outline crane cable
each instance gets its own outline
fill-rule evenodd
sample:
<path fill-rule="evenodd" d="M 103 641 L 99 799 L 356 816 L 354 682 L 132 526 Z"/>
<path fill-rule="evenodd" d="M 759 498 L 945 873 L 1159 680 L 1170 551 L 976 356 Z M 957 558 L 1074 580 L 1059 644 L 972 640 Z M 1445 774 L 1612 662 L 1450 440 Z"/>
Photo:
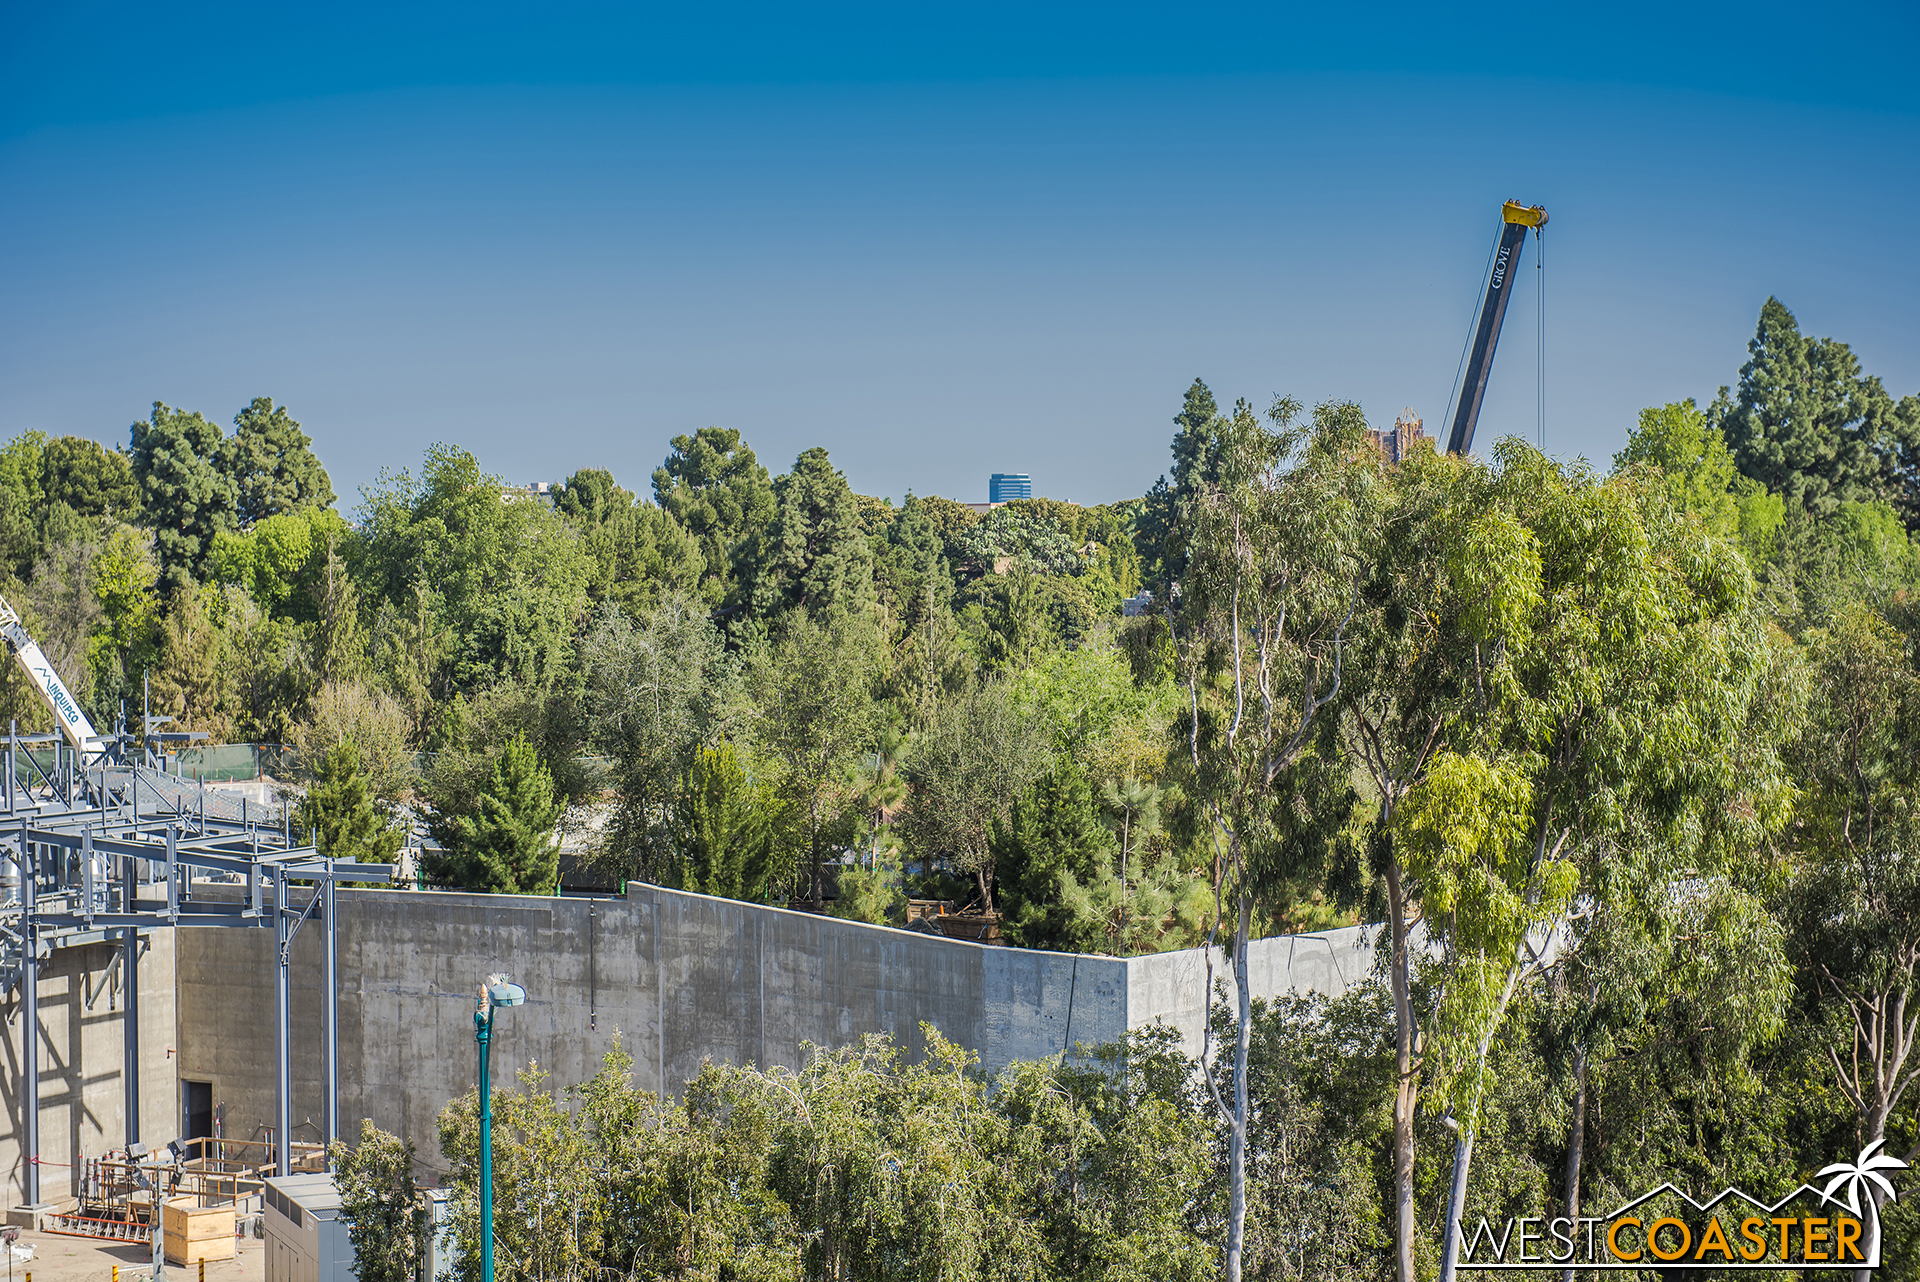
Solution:
<path fill-rule="evenodd" d="M 1538 289 L 1536 374 L 1538 447 L 1544 454 L 1546 431 L 1545 350 L 1545 298 L 1543 229 L 1536 226 L 1536 277 Z"/>

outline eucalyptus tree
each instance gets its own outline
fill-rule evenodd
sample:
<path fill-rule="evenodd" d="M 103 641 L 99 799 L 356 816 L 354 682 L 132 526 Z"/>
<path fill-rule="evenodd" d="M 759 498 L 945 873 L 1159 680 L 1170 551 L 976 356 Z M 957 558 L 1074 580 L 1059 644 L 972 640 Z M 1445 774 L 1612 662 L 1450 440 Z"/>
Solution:
<path fill-rule="evenodd" d="M 1708 537 L 1638 474 L 1601 481 L 1583 468 L 1561 468 L 1517 441 L 1497 446 L 1495 467 L 1419 453 L 1385 479 L 1382 530 L 1343 726 L 1374 790 L 1371 854 L 1385 891 L 1396 1024 L 1395 1154 L 1397 1273 L 1413 1278 L 1413 1116 L 1423 1072 L 1445 1091 L 1457 1137 L 1445 1259 L 1450 1262 L 1464 1200 L 1488 1047 L 1512 1003 L 1538 971 L 1546 937 L 1561 929 L 1576 894 L 1595 912 L 1636 884 L 1608 862 L 1631 837 L 1658 838 L 1634 869 L 1659 887 L 1711 855 L 1724 856 L 1783 822 L 1787 791 L 1778 760 L 1746 738 L 1753 706 L 1775 665 L 1766 624 L 1746 561 L 1730 542 Z M 1431 1010 L 1415 1008 L 1416 927 L 1424 927 L 1436 980 Z M 1718 815 L 1745 807 L 1753 820 L 1732 833 Z"/>
<path fill-rule="evenodd" d="M 1323 404 L 1303 423 L 1297 401 L 1277 399 L 1264 424 L 1247 412 L 1219 422 L 1209 467 L 1194 469 L 1195 494 L 1180 514 L 1178 534 L 1189 558 L 1180 581 L 1176 637 L 1189 705 L 1184 732 L 1190 787 L 1215 850 L 1216 923 L 1231 917 L 1236 1020 L 1231 1103 L 1214 1096 L 1229 1128 L 1229 1216 L 1225 1260 L 1228 1282 L 1240 1282 L 1245 1234 L 1249 1055 L 1252 1013 L 1247 953 L 1257 895 L 1314 850 L 1293 831 L 1297 794 L 1324 760 L 1316 754 L 1316 732 L 1341 690 L 1342 667 L 1372 539 L 1375 477 L 1357 462 L 1362 421 L 1354 405 Z"/>
<path fill-rule="evenodd" d="M 1913 1087 L 1920 1078 L 1920 1013 L 1914 999 L 1920 960 L 1920 821 L 1913 798 L 1920 789 L 1920 684 L 1912 636 L 1866 605 L 1854 605 L 1804 638 L 1813 682 L 1808 724 L 1793 753 L 1805 790 L 1792 838 L 1799 867 L 1787 901 L 1811 1007 L 1830 1012 L 1824 1050 L 1836 1085 L 1853 1109 L 1861 1150 L 1888 1137 L 1890 1124 L 1913 1113 Z M 1903 1155 L 1910 1162 L 1920 1155 L 1918 1143 Z"/>

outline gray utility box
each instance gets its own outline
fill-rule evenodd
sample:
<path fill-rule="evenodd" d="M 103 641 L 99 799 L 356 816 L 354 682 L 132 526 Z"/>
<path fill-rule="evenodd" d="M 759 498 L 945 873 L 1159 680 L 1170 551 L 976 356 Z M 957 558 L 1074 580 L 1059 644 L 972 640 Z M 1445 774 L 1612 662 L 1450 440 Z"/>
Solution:
<path fill-rule="evenodd" d="M 265 1230 L 265 1282 L 355 1282 L 353 1253 L 346 1224 L 340 1220 L 340 1197 L 331 1174 L 316 1173 L 266 1179 L 263 1198 Z"/>

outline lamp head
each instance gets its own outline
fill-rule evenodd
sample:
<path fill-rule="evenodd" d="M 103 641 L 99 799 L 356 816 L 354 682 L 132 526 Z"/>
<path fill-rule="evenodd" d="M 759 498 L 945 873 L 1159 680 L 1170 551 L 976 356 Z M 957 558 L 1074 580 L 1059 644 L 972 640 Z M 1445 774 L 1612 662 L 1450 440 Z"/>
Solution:
<path fill-rule="evenodd" d="M 524 988 L 511 982 L 510 977 L 504 974 L 489 975 L 486 991 L 488 1001 L 494 1008 L 518 1006 L 526 1002 L 526 994 Z"/>

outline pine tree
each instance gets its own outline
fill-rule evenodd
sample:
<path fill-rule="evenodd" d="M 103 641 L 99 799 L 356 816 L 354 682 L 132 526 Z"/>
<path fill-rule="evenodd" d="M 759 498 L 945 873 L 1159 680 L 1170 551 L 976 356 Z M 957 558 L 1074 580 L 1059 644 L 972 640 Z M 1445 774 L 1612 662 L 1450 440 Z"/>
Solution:
<path fill-rule="evenodd" d="M 154 550 L 161 569 L 159 589 L 165 597 L 202 582 L 216 531 L 232 528 L 234 520 L 234 490 L 230 480 L 217 464 L 222 446 L 222 430 L 197 412 L 178 411 L 156 401 L 149 420 L 132 425 L 130 455 L 145 522 L 154 532 Z"/>
<path fill-rule="evenodd" d="M 402 831 L 393 825 L 388 814 L 373 800 L 357 749 L 351 740 L 341 740 L 321 758 L 315 779 L 297 809 L 297 822 L 308 838 L 326 857 L 368 863 L 389 863 L 402 845 Z"/>
<path fill-rule="evenodd" d="M 312 441 L 284 409 L 265 397 L 255 399 L 235 417 L 236 434 L 219 445 L 217 465 L 232 487 L 237 518 L 245 526 L 266 518 L 311 507 L 329 507 L 335 499 L 329 476 L 311 448 Z"/>
<path fill-rule="evenodd" d="M 732 743 L 723 742 L 716 748 L 700 748 L 684 776 L 674 805 L 673 844 L 679 861 L 677 887 L 690 891 L 750 901 L 760 901 L 766 889 L 770 835 L 753 786 L 741 766 Z"/>
<path fill-rule="evenodd" d="M 1215 398 L 1202 380 L 1197 377 L 1184 395 L 1182 409 L 1173 418 L 1177 430 L 1172 443 L 1173 464 L 1172 487 L 1177 496 L 1191 495 L 1199 483 L 1212 479 L 1216 465 L 1217 435 L 1213 426 L 1219 414 Z"/>
<path fill-rule="evenodd" d="M 792 471 L 778 480 L 779 512 L 755 559 L 754 605 L 756 615 L 764 623 L 791 609 L 804 609 L 814 619 L 864 610 L 874 602 L 872 549 L 862 529 L 858 507 L 843 475 L 832 466 L 826 449 L 815 447 L 801 453 Z"/>
<path fill-rule="evenodd" d="M 556 886 L 559 859 L 552 832 L 563 810 L 549 773 L 524 735 L 516 733 L 496 758 L 489 777 L 476 792 L 469 808 L 456 811 L 436 804 L 429 826 L 445 853 L 429 861 L 426 874 L 432 881 L 485 893 L 550 893 Z"/>
<path fill-rule="evenodd" d="M 1841 502 L 1896 498 L 1891 463 L 1904 435 L 1912 435 L 1904 406 L 1896 405 L 1876 377 L 1862 376 L 1858 359 L 1844 342 L 1802 335 L 1790 310 L 1771 297 L 1763 307 L 1734 399 L 1723 388 L 1711 411 L 1742 473 L 1819 517 L 1831 514 Z"/>
<path fill-rule="evenodd" d="M 48 504 L 63 503 L 85 519 L 109 517 L 119 521 L 131 521 L 138 505 L 138 492 L 127 455 L 108 449 L 88 438 L 66 436 L 51 441 L 45 446 L 43 487 Z"/>
<path fill-rule="evenodd" d="M 634 494 L 617 485 L 611 472 L 597 468 L 586 468 L 577 471 L 554 490 L 554 508 L 583 528 L 590 528 L 601 524 L 614 515 L 633 507 Z"/>
<path fill-rule="evenodd" d="M 1137 543 L 1150 588 L 1157 597 L 1165 598 L 1170 584 L 1178 578 L 1183 561 L 1175 546 L 1175 531 L 1181 504 L 1192 499 L 1196 485 L 1211 475 L 1216 450 L 1218 409 L 1214 396 L 1198 377 L 1184 394 L 1181 410 L 1172 417 L 1176 428 L 1171 447 L 1173 462 L 1171 478 L 1163 474 L 1143 499 L 1137 523 Z"/>
<path fill-rule="evenodd" d="M 1092 952 L 1108 948 L 1109 924 L 1100 909 L 1116 897 L 1113 834 L 1103 822 L 1090 783 L 1077 765 L 1064 760 L 1014 806 L 1011 823 L 995 831 L 993 848 L 1005 936 L 1017 946 Z"/>
<path fill-rule="evenodd" d="M 651 477 L 656 501 L 698 541 L 705 565 L 700 594 L 710 607 L 743 599 L 737 583 L 737 559 L 773 519 L 778 507 L 771 479 L 737 429 L 706 427 L 691 435 L 672 438 L 673 453 Z"/>

